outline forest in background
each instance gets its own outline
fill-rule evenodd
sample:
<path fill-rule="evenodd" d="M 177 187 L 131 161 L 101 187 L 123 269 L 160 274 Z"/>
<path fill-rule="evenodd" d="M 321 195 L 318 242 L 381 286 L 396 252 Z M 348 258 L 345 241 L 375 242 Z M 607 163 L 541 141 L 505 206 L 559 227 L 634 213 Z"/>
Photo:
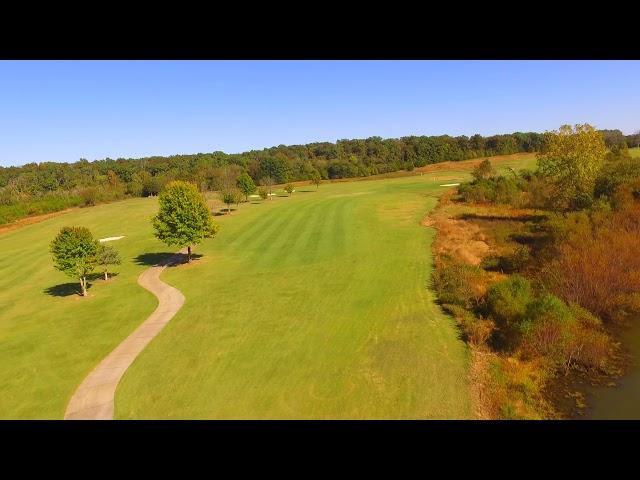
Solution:
<path fill-rule="evenodd" d="M 43 214 L 77 206 L 85 206 L 130 197 L 157 195 L 170 180 L 183 180 L 196 183 L 201 191 L 220 190 L 229 179 L 246 171 L 257 184 L 267 177 L 275 184 L 310 179 L 317 174 L 324 179 L 359 177 L 412 169 L 434 163 L 517 153 L 540 151 L 544 134 L 532 132 L 511 134 L 487 136 L 410 136 L 394 139 L 371 138 L 312 143 L 304 145 L 279 146 L 235 154 L 219 152 L 166 156 L 155 156 L 138 159 L 124 158 L 89 161 L 84 159 L 71 163 L 50 162 L 32 163 L 21 166 L 0 167 L 0 224 L 6 224 L 24 217 Z M 640 146 L 640 133 L 624 136 L 620 130 L 602 130 L 607 146 L 612 149 Z"/>

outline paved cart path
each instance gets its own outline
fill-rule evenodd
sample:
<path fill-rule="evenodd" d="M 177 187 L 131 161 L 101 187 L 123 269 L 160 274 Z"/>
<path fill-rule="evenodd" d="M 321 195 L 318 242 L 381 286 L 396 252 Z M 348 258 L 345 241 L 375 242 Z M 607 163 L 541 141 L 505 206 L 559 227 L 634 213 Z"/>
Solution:
<path fill-rule="evenodd" d="M 114 397 L 117 386 L 124 373 L 146 346 L 163 328 L 183 305 L 185 298 L 179 290 L 161 281 L 159 277 L 166 266 L 179 262 L 186 250 L 173 256 L 161 263 L 146 270 L 139 276 L 138 281 L 140 285 L 154 294 L 159 299 L 159 304 L 153 313 L 133 332 L 104 359 L 98 365 L 83 381 L 73 395 L 68 405 L 64 419 L 72 419 L 110 420 L 114 417 Z"/>

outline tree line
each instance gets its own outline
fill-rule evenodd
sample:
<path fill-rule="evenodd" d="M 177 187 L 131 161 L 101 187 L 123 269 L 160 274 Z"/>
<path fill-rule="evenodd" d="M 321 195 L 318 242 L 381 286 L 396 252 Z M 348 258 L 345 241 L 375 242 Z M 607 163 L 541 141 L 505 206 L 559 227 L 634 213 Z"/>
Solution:
<path fill-rule="evenodd" d="M 138 159 L 126 158 L 96 160 L 91 162 L 85 159 L 72 163 L 42 162 L 10 167 L 0 167 L 0 224 L 10 222 L 22 217 L 40 214 L 75 206 L 89 205 L 129 197 L 157 195 L 167 183 L 176 179 L 195 183 L 201 191 L 212 190 L 223 191 L 229 170 L 235 178 L 246 172 L 256 184 L 267 178 L 275 184 L 319 178 L 332 179 L 374 175 L 415 168 L 442 161 L 456 161 L 487 156 L 539 151 L 543 143 L 543 134 L 532 132 L 517 132 L 510 134 L 487 136 L 409 136 L 392 139 L 373 137 L 365 139 L 342 139 L 335 142 L 319 142 L 302 145 L 278 146 L 235 154 L 219 152 L 166 156 L 155 156 Z M 640 135 L 626 137 L 618 130 L 606 130 L 605 141 L 615 148 L 623 142 L 634 147 Z"/>

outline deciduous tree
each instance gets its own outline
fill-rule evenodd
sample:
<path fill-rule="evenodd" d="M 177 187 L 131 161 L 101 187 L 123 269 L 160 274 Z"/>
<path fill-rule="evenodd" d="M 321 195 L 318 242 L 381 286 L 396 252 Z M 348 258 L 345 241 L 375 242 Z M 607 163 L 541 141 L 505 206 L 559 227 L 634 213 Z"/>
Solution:
<path fill-rule="evenodd" d="M 322 180 L 322 178 L 318 170 L 314 170 L 311 174 L 311 183 L 316 185 L 317 188 L 317 190 Z"/>
<path fill-rule="evenodd" d="M 108 274 L 108 270 L 110 266 L 115 265 L 121 265 L 121 260 L 120 256 L 118 252 L 113 246 L 107 245 L 99 244 L 97 255 L 97 264 L 101 266 L 103 271 L 104 279 L 107 280 L 109 279 Z"/>
<path fill-rule="evenodd" d="M 267 189 L 268 193 L 268 198 L 271 199 L 272 197 L 272 187 L 274 183 L 274 179 L 270 176 L 266 176 L 261 179 L 261 185 L 265 187 Z"/>
<path fill-rule="evenodd" d="M 188 261 L 191 262 L 191 248 L 206 238 L 213 238 L 216 234 L 219 227 L 214 223 L 204 198 L 193 184 L 181 181 L 173 181 L 168 184 L 159 196 L 160 208 L 158 214 L 152 219 L 155 232 L 155 236 L 168 245 L 179 247 L 188 247 Z"/>
<path fill-rule="evenodd" d="M 556 186 L 557 198 L 556 205 L 560 208 L 568 207 L 573 208 L 584 206 L 590 202 L 593 196 L 595 181 L 603 164 L 605 155 L 607 151 L 602 134 L 589 125 L 575 125 L 575 128 L 565 124 L 557 131 L 546 133 L 543 151 L 538 157 L 538 164 L 540 172 Z"/>
<path fill-rule="evenodd" d="M 294 185 L 291 183 L 287 183 L 284 187 L 284 189 L 288 194 L 290 197 L 294 189 Z"/>
<path fill-rule="evenodd" d="M 478 166 L 473 169 L 472 174 L 475 180 L 480 180 L 489 178 L 495 175 L 496 172 L 491 163 L 488 159 L 484 159 Z"/>
<path fill-rule="evenodd" d="M 236 184 L 239 189 L 246 198 L 244 199 L 248 201 L 248 196 L 254 193 L 256 189 L 256 186 L 252 178 L 245 172 L 238 177 Z"/>
<path fill-rule="evenodd" d="M 94 271 L 97 261 L 96 257 L 99 244 L 93 237 L 90 231 L 85 227 L 63 227 L 50 245 L 50 249 L 53 256 L 55 268 L 63 272 L 73 278 L 77 278 L 80 283 L 82 296 L 87 296 L 87 276 Z"/>

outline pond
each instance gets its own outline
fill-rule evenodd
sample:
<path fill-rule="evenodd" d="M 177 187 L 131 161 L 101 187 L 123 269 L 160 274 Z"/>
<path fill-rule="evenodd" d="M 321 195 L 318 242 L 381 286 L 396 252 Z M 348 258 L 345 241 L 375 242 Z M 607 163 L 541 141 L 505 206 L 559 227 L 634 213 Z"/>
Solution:
<path fill-rule="evenodd" d="M 632 355 L 633 363 L 627 373 L 616 381 L 616 387 L 591 387 L 587 392 L 587 402 L 590 408 L 584 418 L 589 419 L 640 419 L 640 321 L 636 321 L 623 335 L 622 342 Z"/>

